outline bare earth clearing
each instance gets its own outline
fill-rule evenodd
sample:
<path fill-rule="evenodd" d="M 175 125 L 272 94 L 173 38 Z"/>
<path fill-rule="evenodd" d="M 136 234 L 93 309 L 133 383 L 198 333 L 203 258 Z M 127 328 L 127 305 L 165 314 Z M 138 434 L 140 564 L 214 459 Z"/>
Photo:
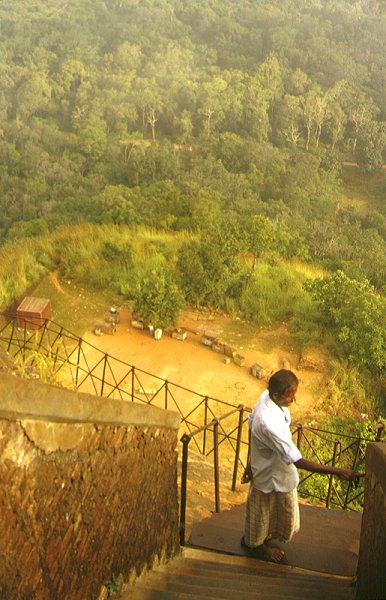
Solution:
<path fill-rule="evenodd" d="M 115 335 L 105 335 L 98 337 L 91 333 L 85 333 L 84 338 L 99 349 L 143 370 L 202 394 L 230 402 L 235 405 L 242 403 L 252 407 L 260 394 L 266 387 L 268 381 L 255 379 L 249 372 L 249 367 L 256 362 L 266 368 L 267 376 L 279 368 L 291 368 L 298 374 L 301 383 L 296 405 L 292 409 L 293 418 L 304 421 L 314 417 L 316 411 L 321 405 L 326 387 L 325 374 L 315 370 L 298 369 L 299 356 L 293 340 L 284 324 L 274 330 L 264 330 L 241 321 L 233 321 L 229 317 L 217 316 L 213 319 L 200 312 L 186 312 L 181 315 L 179 326 L 188 329 L 188 338 L 184 341 L 175 340 L 166 333 L 160 340 L 155 340 L 147 331 L 135 329 L 131 326 L 130 310 L 120 308 L 121 319 Z M 233 347 L 245 357 L 245 365 L 241 367 L 231 362 L 226 365 L 224 355 L 214 352 L 202 343 L 202 337 L 205 333 L 216 336 Z M 317 364 L 323 364 L 323 360 L 319 354 Z"/>
<path fill-rule="evenodd" d="M 252 407 L 260 394 L 266 387 L 270 374 L 280 368 L 289 368 L 295 371 L 300 381 L 297 402 L 291 409 L 293 419 L 306 424 L 327 413 L 333 412 L 326 402 L 329 378 L 329 356 L 319 348 L 309 350 L 301 357 L 295 338 L 289 333 L 285 322 L 269 328 L 262 328 L 252 323 L 222 315 L 214 315 L 206 311 L 186 311 L 181 315 L 178 326 L 188 329 L 188 338 L 184 341 L 173 339 L 166 331 L 160 340 L 155 340 L 147 330 L 134 329 L 131 325 L 131 313 L 125 305 L 117 306 L 120 312 L 120 322 L 115 336 L 106 334 L 99 337 L 92 333 L 93 324 L 103 322 L 105 313 L 114 300 L 111 294 L 87 289 L 75 283 L 58 278 L 57 273 L 44 278 L 33 292 L 33 296 L 51 298 L 54 320 L 83 338 L 99 350 L 138 368 L 203 395 L 207 395 L 237 405 L 241 403 Z M 202 334 L 214 335 L 245 357 L 245 364 L 241 367 L 232 362 L 225 364 L 224 355 L 215 352 L 202 344 Z M 249 367 L 256 362 L 266 369 L 266 378 L 260 381 L 250 374 Z M 196 398 L 190 402 L 197 402 L 200 398 Z"/>

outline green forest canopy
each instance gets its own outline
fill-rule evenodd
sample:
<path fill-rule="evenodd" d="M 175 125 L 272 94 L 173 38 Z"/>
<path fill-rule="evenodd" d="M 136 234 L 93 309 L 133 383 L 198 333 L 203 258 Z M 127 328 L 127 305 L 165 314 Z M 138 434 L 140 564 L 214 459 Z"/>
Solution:
<path fill-rule="evenodd" d="M 148 225 L 174 230 L 187 229 L 195 231 L 225 215 L 241 220 L 260 215 L 279 225 L 290 241 L 285 250 L 332 269 L 340 268 L 356 279 L 366 277 L 379 289 L 384 285 L 386 221 L 383 184 L 379 202 L 364 214 L 339 204 L 342 159 L 356 160 L 366 170 L 376 170 L 384 161 L 386 107 L 386 18 L 382 2 L 338 0 L 279 0 L 140 0 L 60 0 L 24 2 L 15 0 L 2 2 L 0 9 L 0 240 L 4 242 L 47 232 L 63 223 L 87 222 Z"/>

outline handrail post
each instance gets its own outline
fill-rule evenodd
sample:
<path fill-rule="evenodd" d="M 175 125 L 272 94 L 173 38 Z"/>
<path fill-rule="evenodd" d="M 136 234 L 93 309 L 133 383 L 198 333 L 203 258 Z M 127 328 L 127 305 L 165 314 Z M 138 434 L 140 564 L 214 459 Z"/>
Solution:
<path fill-rule="evenodd" d="M 355 454 L 353 462 L 352 467 L 351 467 L 353 471 L 356 471 L 358 460 L 359 460 L 360 450 L 362 440 L 359 436 Z M 343 507 L 344 511 L 347 508 L 349 495 L 351 488 L 352 484 L 351 479 L 348 483 Z"/>
<path fill-rule="evenodd" d="M 206 447 L 206 430 L 208 415 L 208 396 L 206 396 L 204 400 L 204 426 L 205 428 L 203 432 L 203 440 L 202 453 L 205 457 Z"/>
<path fill-rule="evenodd" d="M 242 432 L 244 412 L 244 409 L 243 405 L 240 405 L 239 410 L 239 415 L 238 428 L 235 455 L 233 474 L 232 483 L 232 491 L 235 491 L 236 487 L 238 468 L 239 459 L 241 443 Z"/>
<path fill-rule="evenodd" d="M 78 345 L 77 362 L 76 369 L 75 382 L 76 386 L 78 386 L 79 374 L 79 368 L 81 352 L 82 338 L 79 337 L 78 340 Z"/>
<path fill-rule="evenodd" d="M 7 350 L 8 354 L 10 351 L 10 350 L 13 340 L 15 329 L 17 325 L 17 318 L 14 318 L 12 324 L 12 330 L 11 335 L 9 339 Z"/>
<path fill-rule="evenodd" d="M 39 352 L 42 344 L 43 338 L 46 332 L 47 326 L 47 319 L 45 319 L 41 333 L 37 349 L 37 352 Z"/>
<path fill-rule="evenodd" d="M 134 401 L 134 394 L 135 376 L 135 366 L 133 365 L 131 369 L 131 399 L 133 403 Z"/>
<path fill-rule="evenodd" d="M 56 367 L 57 359 L 58 361 L 59 349 L 59 343 L 57 343 L 56 346 L 55 356 L 54 361 L 54 367 Z M 61 325 L 60 330 L 58 335 L 56 338 L 55 343 L 58 340 L 62 340 L 63 328 Z"/>
<path fill-rule="evenodd" d="M 214 465 L 215 499 L 215 512 L 220 512 L 220 497 L 219 474 L 219 469 L 218 446 L 218 431 L 219 423 L 217 419 L 213 419 L 213 434 L 214 456 Z"/>
<path fill-rule="evenodd" d="M 333 474 L 330 474 L 329 479 L 329 483 L 327 495 L 326 500 L 326 508 L 330 508 L 330 504 L 332 488 L 333 480 Z M 334 443 L 334 447 L 332 461 L 332 466 L 335 466 L 338 449 L 340 443 L 339 440 L 335 440 Z"/>
<path fill-rule="evenodd" d="M 180 509 L 180 522 L 179 531 L 180 545 L 183 546 L 185 545 L 186 513 L 187 489 L 188 456 L 188 447 L 191 440 L 190 435 L 184 434 L 181 439 L 183 447 L 182 454 L 181 477 Z"/>
<path fill-rule="evenodd" d="M 26 350 L 27 336 L 27 332 L 26 321 L 25 323 L 24 321 L 25 325 L 23 329 L 23 345 L 22 352 L 23 362 L 25 365 L 26 355 Z"/>
<path fill-rule="evenodd" d="M 107 363 L 107 357 L 108 357 L 107 353 L 105 353 L 104 358 L 103 370 L 102 377 L 100 395 L 102 398 L 104 390 L 105 383 L 105 379 Z"/>
<path fill-rule="evenodd" d="M 297 428 L 297 446 L 300 451 L 301 449 L 303 433 L 303 427 L 300 423 Z"/>

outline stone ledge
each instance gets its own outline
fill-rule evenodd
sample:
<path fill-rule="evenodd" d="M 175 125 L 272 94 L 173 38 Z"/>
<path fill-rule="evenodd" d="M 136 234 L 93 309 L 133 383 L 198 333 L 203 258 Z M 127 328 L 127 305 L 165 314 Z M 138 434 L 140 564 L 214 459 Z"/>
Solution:
<path fill-rule="evenodd" d="M 74 391 L 32 380 L 25 380 L 13 375 L 1 372 L 0 381 L 0 417 L 19 420 L 29 419 L 62 422 L 104 424 L 117 425 L 135 425 L 165 427 L 177 431 L 181 423 L 178 413 L 147 405 L 119 400 L 114 400 Z"/>

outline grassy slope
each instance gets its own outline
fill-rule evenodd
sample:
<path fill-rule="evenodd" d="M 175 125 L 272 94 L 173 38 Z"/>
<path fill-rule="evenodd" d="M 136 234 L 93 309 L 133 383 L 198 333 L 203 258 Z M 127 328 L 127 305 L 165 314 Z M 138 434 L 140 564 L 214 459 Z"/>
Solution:
<path fill-rule="evenodd" d="M 78 336 L 83 337 L 86 331 L 90 330 L 98 322 L 104 322 L 104 314 L 109 307 L 119 305 L 122 300 L 118 298 L 115 294 L 105 290 L 96 290 L 69 280 L 64 280 L 60 283 L 54 275 L 50 274 L 42 279 L 31 294 L 36 297 L 45 298 L 50 298 L 53 309 L 53 320 Z"/>

